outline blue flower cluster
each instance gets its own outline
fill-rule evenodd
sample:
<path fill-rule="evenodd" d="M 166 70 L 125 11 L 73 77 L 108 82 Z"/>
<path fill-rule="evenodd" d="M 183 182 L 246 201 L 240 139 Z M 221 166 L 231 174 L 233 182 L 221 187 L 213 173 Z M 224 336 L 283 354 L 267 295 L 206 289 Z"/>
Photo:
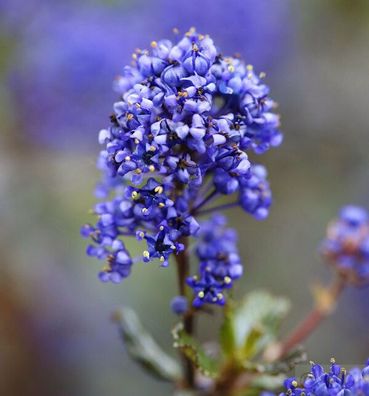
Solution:
<path fill-rule="evenodd" d="M 312 363 L 310 372 L 307 376 L 303 384 L 299 384 L 297 380 L 293 377 L 286 380 L 284 386 L 285 384 L 286 391 L 279 396 L 337 396 L 360 395 L 365 396 L 369 395 L 369 359 L 366 364 L 366 365 L 362 370 L 358 368 L 352 369 L 348 372 L 332 359 L 329 371 L 327 373 L 321 365 Z"/>
<path fill-rule="evenodd" d="M 237 249 L 237 235 L 234 229 L 225 228 L 226 220 L 222 215 L 215 215 L 210 219 L 202 223 L 197 246 L 196 253 L 199 260 L 199 274 L 187 279 L 187 284 L 195 291 L 195 297 L 193 303 L 194 307 L 200 307 L 205 303 L 224 305 L 225 300 L 223 291 L 232 287 L 233 281 L 241 277 L 243 273 L 243 267 Z"/>
<path fill-rule="evenodd" d="M 225 221 L 217 217 L 200 227 L 197 219 L 206 205 L 222 195 L 238 194 L 234 202 L 258 220 L 266 218 L 271 202 L 271 194 L 264 167 L 249 161 L 247 151 L 261 154 L 283 142 L 279 127 L 279 117 L 273 111 L 274 103 L 269 96 L 269 87 L 262 82 L 263 76 L 255 73 L 251 65 L 246 66 L 239 58 L 225 57 L 219 53 L 210 37 L 202 35 L 191 29 L 175 44 L 168 40 L 151 42 L 151 50 L 137 50 L 133 55 L 134 65 L 124 69 L 124 74 L 115 81 L 115 88 L 120 94 L 120 100 L 115 103 L 110 126 L 100 131 L 99 142 L 104 146 L 98 160 L 98 167 L 102 170 L 103 179 L 98 189 L 99 197 L 111 196 L 111 200 L 97 204 L 94 211 L 98 217 L 96 225 L 83 226 L 82 235 L 91 237 L 93 244 L 88 247 L 88 254 L 108 261 L 100 276 L 101 280 L 119 282 L 129 275 L 133 261 L 121 239 L 128 235 L 147 242 L 142 259 L 147 262 L 157 259 L 166 267 L 171 254 L 178 255 L 184 250 L 187 238 L 201 236 L 202 240 L 197 249 L 200 265 L 199 279 L 191 278 L 188 283 L 196 292 L 195 305 L 206 303 L 224 303 L 222 290 L 243 274 L 235 244 L 236 237 L 232 231 L 220 231 Z"/>
<path fill-rule="evenodd" d="M 369 215 L 367 211 L 360 207 L 350 205 L 342 208 L 337 219 L 329 224 L 326 239 L 322 242 L 321 251 L 323 255 L 327 260 L 346 280 L 346 281 L 355 285 L 365 285 L 369 284 Z"/>

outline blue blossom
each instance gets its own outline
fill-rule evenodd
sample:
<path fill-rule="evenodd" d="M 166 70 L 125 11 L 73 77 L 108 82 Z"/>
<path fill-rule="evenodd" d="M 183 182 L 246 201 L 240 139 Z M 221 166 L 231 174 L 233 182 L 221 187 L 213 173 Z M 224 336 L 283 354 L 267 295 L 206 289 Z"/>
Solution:
<path fill-rule="evenodd" d="M 102 280 L 117 282 L 126 277 L 133 262 L 158 260 L 164 268 L 168 265 L 171 257 L 182 253 L 189 238 L 200 238 L 197 249 L 199 272 L 196 278 L 188 278 L 188 283 L 195 291 L 194 305 L 198 306 L 204 303 L 225 304 L 224 290 L 229 289 L 242 274 L 243 268 L 238 255 L 235 232 L 224 228 L 224 219 L 215 216 L 209 223 L 198 223 L 201 212 L 211 200 L 222 195 L 237 195 L 236 202 L 248 213 L 257 219 L 265 219 L 272 199 L 264 167 L 250 162 L 248 152 L 262 153 L 282 142 L 278 116 L 273 112 L 273 102 L 269 95 L 269 88 L 251 66 L 236 58 L 221 55 L 210 37 L 191 30 L 174 43 L 168 40 L 152 41 L 150 50 L 138 48 L 133 55 L 133 65 L 125 67 L 114 85 L 120 96 L 113 108 L 110 125 L 100 131 L 98 139 L 102 147 L 98 160 L 98 167 L 103 173 L 97 196 L 110 199 L 96 205 L 94 211 L 99 218 L 95 226 L 87 225 L 82 234 L 91 238 L 93 243 L 88 249 L 89 254 L 108 261 L 108 265 L 100 276 Z M 144 244 L 141 257 L 119 260 L 115 247 L 120 240 L 130 236 L 135 237 Z M 119 257 L 130 257 L 123 244 L 119 249 Z"/>
<path fill-rule="evenodd" d="M 172 312 L 178 315 L 181 315 L 187 311 L 188 307 L 188 300 L 183 296 L 175 296 L 171 301 L 170 305 L 171 307 Z"/>
<path fill-rule="evenodd" d="M 234 281 L 241 277 L 243 272 L 243 267 L 237 249 L 237 235 L 234 229 L 225 228 L 226 224 L 226 219 L 220 215 L 214 215 L 211 219 L 202 223 L 196 250 L 196 254 L 199 261 L 199 274 L 191 277 L 187 279 L 187 284 L 194 290 L 195 296 L 193 302 L 194 307 L 199 307 L 206 303 L 222 305 L 225 303 L 224 290 L 232 287 Z"/>
<path fill-rule="evenodd" d="M 342 208 L 337 219 L 331 222 L 328 227 L 326 239 L 322 242 L 321 249 L 322 255 L 335 270 L 345 278 L 347 282 L 357 285 L 367 285 L 369 282 L 369 216 L 367 211 L 363 208 L 356 206 L 349 205 Z"/>
<path fill-rule="evenodd" d="M 258 220 L 263 220 L 268 216 L 270 207 L 272 202 L 272 196 L 268 181 L 266 180 L 267 172 L 265 167 L 261 165 L 254 165 L 250 168 L 249 177 L 241 178 L 240 181 L 240 191 L 239 198 L 241 207 L 255 218 Z"/>
<path fill-rule="evenodd" d="M 355 368 L 347 372 L 344 368 L 337 364 L 333 358 L 331 361 L 330 370 L 326 372 L 322 366 L 318 364 L 312 363 L 310 372 L 303 383 L 301 384 L 293 377 L 286 380 L 284 386 L 285 384 L 286 391 L 279 396 L 332 396 L 355 395 L 369 395 L 369 359 L 366 364 L 366 365 L 363 369 Z"/>

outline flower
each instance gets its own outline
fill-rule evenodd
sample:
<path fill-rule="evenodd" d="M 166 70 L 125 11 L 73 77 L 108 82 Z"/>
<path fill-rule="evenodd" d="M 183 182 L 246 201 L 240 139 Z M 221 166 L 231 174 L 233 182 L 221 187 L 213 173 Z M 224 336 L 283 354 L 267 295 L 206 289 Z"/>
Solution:
<path fill-rule="evenodd" d="M 243 269 L 237 252 L 235 231 L 224 228 L 225 220 L 218 216 L 200 225 L 198 218 L 207 204 L 221 195 L 238 194 L 237 204 L 257 219 L 265 219 L 272 199 L 264 167 L 250 162 L 248 152 L 261 154 L 282 142 L 278 116 L 273 111 L 274 103 L 269 96 L 269 88 L 251 66 L 245 64 L 238 58 L 222 56 L 209 36 L 200 34 L 192 29 L 175 43 L 168 40 L 152 41 L 150 50 L 137 49 L 133 55 L 133 65 L 124 68 L 121 76 L 115 80 L 115 89 L 121 94 L 114 106 L 110 125 L 100 131 L 98 140 L 102 147 L 97 164 L 102 173 L 102 180 L 98 189 L 98 196 L 109 200 L 96 204 L 94 211 L 99 218 L 95 226 L 88 225 L 83 228 L 83 235 L 91 238 L 93 243 L 88 249 L 89 254 L 109 261 L 99 279 L 117 282 L 128 276 L 132 263 L 141 260 L 147 263 L 158 259 L 162 267 L 168 266 L 170 257 L 182 254 L 189 238 L 201 239 L 197 247 L 197 256 L 200 262 L 198 277 L 186 280 L 195 292 L 194 306 L 210 303 L 225 304 L 224 290 L 230 288 L 242 274 Z M 130 235 L 146 244 L 141 257 L 131 259 L 123 244 L 118 247 L 118 242 Z"/>
<path fill-rule="evenodd" d="M 342 208 L 337 219 L 330 223 L 327 230 L 327 235 L 321 246 L 321 252 L 323 256 L 332 267 L 348 282 L 355 285 L 367 285 L 369 282 L 369 216 L 367 211 L 363 208 L 356 206 L 349 205 Z"/>
<path fill-rule="evenodd" d="M 299 384 L 295 377 L 287 379 L 284 384 L 286 389 L 286 392 L 280 394 L 280 396 L 332 396 L 355 395 L 369 395 L 369 359 L 366 364 L 366 365 L 362 370 L 358 368 L 353 368 L 348 372 L 332 359 L 331 361 L 330 370 L 326 372 L 322 366 L 318 364 L 312 363 L 310 372 L 302 384 Z"/>
<path fill-rule="evenodd" d="M 263 220 L 268 216 L 270 207 L 272 202 L 272 196 L 268 181 L 266 180 L 267 172 L 265 167 L 261 165 L 252 165 L 249 173 L 249 177 L 240 180 L 240 188 L 239 201 L 242 208 L 258 220 Z"/>
<path fill-rule="evenodd" d="M 188 302 L 185 296 L 175 296 L 171 301 L 170 305 L 171 307 L 172 312 L 178 315 L 181 315 L 187 311 L 188 307 Z"/>
<path fill-rule="evenodd" d="M 195 291 L 195 297 L 192 304 L 196 307 L 199 307 L 206 303 L 222 305 L 225 303 L 224 290 L 232 287 L 233 281 L 241 277 L 243 273 L 243 267 L 237 249 L 237 235 L 234 229 L 226 228 L 226 218 L 220 215 L 214 215 L 211 219 L 202 223 L 196 250 L 196 254 L 199 260 L 199 274 L 187 279 L 187 284 Z"/>

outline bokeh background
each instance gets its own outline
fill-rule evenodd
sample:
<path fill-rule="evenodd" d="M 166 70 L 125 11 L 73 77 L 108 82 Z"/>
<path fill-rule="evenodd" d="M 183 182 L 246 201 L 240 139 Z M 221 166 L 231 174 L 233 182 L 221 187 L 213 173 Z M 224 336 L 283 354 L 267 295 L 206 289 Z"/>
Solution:
<path fill-rule="evenodd" d="M 311 303 L 309 284 L 329 279 L 329 272 L 315 252 L 327 224 L 343 203 L 352 202 L 369 206 L 369 3 L 365 0 L 298 1 L 286 0 L 105 0 L 51 2 L 44 0 L 0 0 L 0 367 L 0 393 L 9 395 L 134 396 L 170 394 L 170 386 L 154 381 L 129 360 L 110 317 L 112 310 L 122 305 L 131 305 L 164 347 L 171 351 L 170 327 L 176 322 L 167 305 L 176 292 L 174 268 L 162 269 L 155 265 L 136 265 L 132 276 L 121 285 L 102 285 L 95 277 L 101 265 L 85 256 L 85 241 L 79 237 L 79 225 L 91 220 L 88 210 L 95 201 L 92 192 L 99 175 L 95 169 L 97 131 L 106 125 L 115 97 L 111 83 L 129 61 L 134 48 L 147 46 L 152 40 L 170 36 L 173 26 L 183 32 L 192 26 L 211 35 L 225 54 L 239 53 L 258 70 L 265 72 L 282 117 L 285 140 L 283 145 L 266 156 L 275 202 L 268 220 L 258 223 L 240 212 L 229 212 L 231 224 L 240 232 L 240 248 L 246 269 L 244 279 L 237 285 L 237 296 L 260 287 L 291 297 L 294 306 L 283 326 L 284 333 L 308 310 Z M 344 364 L 361 364 L 369 355 L 369 290 L 351 290 L 346 292 L 336 313 L 306 343 L 310 359 L 325 362 L 333 355 Z M 200 322 L 201 339 L 207 340 L 217 336 L 213 326 Z"/>

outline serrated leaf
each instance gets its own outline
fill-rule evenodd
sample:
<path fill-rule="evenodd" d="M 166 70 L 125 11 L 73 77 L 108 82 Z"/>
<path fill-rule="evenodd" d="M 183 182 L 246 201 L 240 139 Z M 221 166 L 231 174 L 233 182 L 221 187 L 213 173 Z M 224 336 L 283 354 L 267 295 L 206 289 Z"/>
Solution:
<path fill-rule="evenodd" d="M 159 379 L 172 382 L 177 381 L 181 375 L 181 368 L 177 361 L 164 352 L 149 333 L 143 327 L 136 313 L 131 308 L 125 307 L 116 311 L 113 316 L 113 321 L 118 324 L 119 331 L 128 352 L 132 359 L 134 360 L 150 374 Z"/>
<path fill-rule="evenodd" d="M 304 348 L 302 346 L 298 346 L 287 354 L 282 360 L 271 363 L 265 364 L 264 368 L 266 372 L 273 373 L 271 372 L 278 373 L 286 373 L 288 372 L 297 365 L 303 363 L 307 362 L 307 355 Z"/>
<path fill-rule="evenodd" d="M 273 296 L 265 291 L 256 291 L 247 295 L 234 312 L 234 330 L 235 344 L 238 351 L 238 354 L 241 359 L 250 359 L 255 356 L 265 348 L 270 343 L 276 339 L 278 330 L 281 322 L 288 312 L 290 305 L 289 301 L 285 298 Z"/>
<path fill-rule="evenodd" d="M 210 377 L 216 377 L 218 370 L 218 365 L 217 361 L 205 353 L 201 345 L 191 336 L 187 333 L 185 331 L 182 323 L 178 323 L 172 331 L 174 342 L 173 346 L 181 351 L 187 358 L 191 360 L 197 369 L 204 375 Z"/>

